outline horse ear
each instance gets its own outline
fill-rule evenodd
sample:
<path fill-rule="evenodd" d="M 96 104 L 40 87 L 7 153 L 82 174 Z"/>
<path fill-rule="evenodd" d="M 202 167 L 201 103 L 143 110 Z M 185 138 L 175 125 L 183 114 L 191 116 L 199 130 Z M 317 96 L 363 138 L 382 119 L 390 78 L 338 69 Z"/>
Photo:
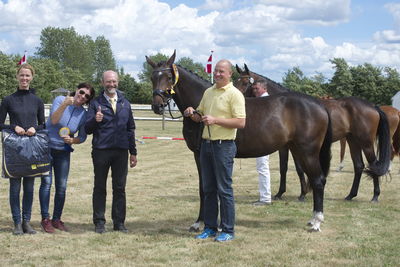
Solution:
<path fill-rule="evenodd" d="M 236 69 L 239 74 L 243 73 L 242 72 L 242 71 L 238 65 L 236 63 Z"/>
<path fill-rule="evenodd" d="M 167 66 L 169 66 L 173 64 L 175 60 L 176 53 L 176 49 L 175 48 L 173 55 L 169 58 L 167 62 Z"/>
<path fill-rule="evenodd" d="M 245 70 L 248 75 L 250 74 L 250 72 L 246 64 L 244 64 Z"/>
<path fill-rule="evenodd" d="M 145 56 L 147 63 L 154 68 L 156 67 L 156 63 L 153 62 L 155 61 L 152 61 L 149 57 Z"/>

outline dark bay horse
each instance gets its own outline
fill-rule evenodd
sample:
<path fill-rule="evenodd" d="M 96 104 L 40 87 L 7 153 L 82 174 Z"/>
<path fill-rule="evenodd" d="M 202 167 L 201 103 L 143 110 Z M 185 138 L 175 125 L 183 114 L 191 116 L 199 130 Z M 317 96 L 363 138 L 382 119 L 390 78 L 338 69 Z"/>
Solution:
<path fill-rule="evenodd" d="M 380 192 L 379 181 L 379 177 L 386 174 L 388 170 L 390 162 L 390 141 L 389 126 L 387 118 L 384 112 L 379 108 L 366 101 L 356 97 L 343 97 L 338 99 L 320 99 L 321 103 L 326 107 L 330 114 L 332 122 L 332 141 L 334 142 L 345 138 L 349 144 L 354 170 L 354 175 L 353 184 L 349 194 L 345 199 L 350 200 L 357 196 L 361 175 L 363 171 L 372 178 L 374 186 L 373 197 L 371 201 L 377 202 Z M 249 71 L 246 66 L 246 72 L 239 73 L 240 79 L 245 78 L 249 75 L 255 80 L 264 80 L 265 77 Z M 281 179 L 279 191 L 275 196 L 278 200 L 286 190 L 286 175 L 283 175 L 281 170 Z M 301 194 L 299 199 L 303 199 L 308 190 L 304 187 L 303 176 L 299 175 L 301 182 Z M 363 152 L 369 164 L 366 170 L 361 153 Z M 250 95 L 244 91 L 249 90 L 251 85 L 242 84 L 244 94 Z M 378 153 L 375 154 L 374 145 L 376 138 L 378 142 Z"/>
<path fill-rule="evenodd" d="M 258 80 L 266 81 L 268 89 L 268 94 L 273 95 L 281 93 L 290 92 L 290 89 L 287 88 L 266 77 L 250 71 L 245 63 L 243 71 L 236 63 L 236 69 L 240 76 L 234 83 L 235 87 L 239 89 L 246 97 L 255 97 L 251 88 L 254 83 Z M 281 199 L 283 194 L 286 190 L 286 178 L 288 167 L 289 151 L 288 147 L 284 147 L 279 150 L 279 156 L 280 184 L 280 188 L 278 193 L 274 197 L 274 199 Z M 299 198 L 298 196 L 299 201 L 304 201 L 307 190 L 308 190 L 305 181 L 304 173 L 297 161 L 292 153 L 292 156 L 294 159 L 295 168 L 300 180 L 301 186 L 301 192 Z"/>
<path fill-rule="evenodd" d="M 308 96 L 297 93 L 286 93 L 265 98 L 246 98 L 246 127 L 237 131 L 237 137 L 235 141 L 237 146 L 237 158 L 257 157 L 269 154 L 286 146 L 290 149 L 295 156 L 299 158 L 299 162 L 307 175 L 313 192 L 313 216 L 309 223 L 311 227 L 309 231 L 320 231 L 320 225 L 323 220 L 323 204 L 324 188 L 330 164 L 331 128 L 329 115 L 325 108 L 316 100 Z M 152 108 L 155 113 L 162 114 L 167 100 L 173 98 L 182 114 L 186 108 L 190 106 L 194 107 L 198 106 L 204 92 L 212 84 L 193 73 L 179 66 L 174 64 L 175 56 L 175 51 L 168 61 L 156 63 L 146 56 L 147 63 L 154 68 L 151 77 L 153 88 L 153 97 Z M 193 151 L 200 177 L 199 147 L 202 129 L 202 125 L 194 122 L 189 118 L 184 118 L 183 125 L 183 135 L 188 147 Z M 200 210 L 198 220 L 192 227 L 199 228 L 199 222 L 203 220 L 203 192 L 200 178 Z"/>
<path fill-rule="evenodd" d="M 380 106 L 380 108 L 385 114 L 388 120 L 390 131 L 390 136 L 392 144 L 391 159 L 392 162 L 395 156 L 400 156 L 400 111 L 392 106 L 384 105 L 385 106 Z M 337 171 L 341 171 L 344 166 L 343 160 L 344 160 L 345 151 L 346 143 L 346 139 L 344 138 L 340 140 L 340 164 Z M 390 168 L 389 166 L 389 170 L 390 172 Z"/>

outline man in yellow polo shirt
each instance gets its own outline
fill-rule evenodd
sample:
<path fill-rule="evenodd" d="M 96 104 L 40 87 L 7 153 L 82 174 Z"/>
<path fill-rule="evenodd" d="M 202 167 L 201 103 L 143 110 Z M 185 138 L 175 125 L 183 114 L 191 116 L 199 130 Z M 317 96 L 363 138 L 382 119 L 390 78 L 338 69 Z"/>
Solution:
<path fill-rule="evenodd" d="M 205 126 L 202 135 L 202 142 L 200 152 L 200 160 L 204 198 L 204 220 L 205 226 L 203 232 L 195 237 L 198 239 L 206 239 L 210 237 L 215 237 L 215 241 L 222 242 L 232 240 L 234 235 L 235 210 L 232 183 L 233 159 L 236 154 L 236 146 L 234 142 L 236 135 L 237 128 L 244 128 L 246 115 L 245 110 L 245 103 L 243 95 L 239 90 L 234 87 L 231 81 L 232 71 L 232 64 L 227 60 L 220 60 L 216 65 L 213 73 L 215 84 L 206 90 L 196 112 L 192 107 L 188 107 L 183 114 L 196 122 L 203 122 Z M 220 202 L 220 212 L 222 232 L 217 236 L 218 228 L 218 198 Z"/>

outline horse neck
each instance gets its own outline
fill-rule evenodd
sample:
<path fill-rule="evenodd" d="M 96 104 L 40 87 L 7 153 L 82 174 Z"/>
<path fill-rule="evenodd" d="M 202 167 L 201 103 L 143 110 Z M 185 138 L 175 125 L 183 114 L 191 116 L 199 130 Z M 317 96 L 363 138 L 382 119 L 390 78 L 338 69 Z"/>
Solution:
<path fill-rule="evenodd" d="M 264 80 L 267 82 L 268 92 L 268 94 L 272 95 L 275 94 L 287 92 L 291 91 L 280 84 L 278 83 L 277 83 L 270 79 L 259 74 L 252 72 L 251 72 L 254 77 L 255 80 L 259 79 Z"/>
<path fill-rule="evenodd" d="M 204 93 L 206 89 L 212 86 L 212 84 L 193 73 L 179 66 L 178 65 L 179 76 L 179 80 L 176 86 L 175 91 L 174 100 L 178 107 L 182 113 L 187 107 L 197 108 Z"/>

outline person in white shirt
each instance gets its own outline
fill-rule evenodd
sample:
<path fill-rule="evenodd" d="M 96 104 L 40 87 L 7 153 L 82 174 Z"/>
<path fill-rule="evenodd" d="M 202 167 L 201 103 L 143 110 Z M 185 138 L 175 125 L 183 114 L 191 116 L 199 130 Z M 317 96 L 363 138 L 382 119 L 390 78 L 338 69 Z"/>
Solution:
<path fill-rule="evenodd" d="M 256 158 L 256 166 L 258 174 L 259 186 L 259 200 L 252 203 L 256 206 L 267 205 L 272 204 L 271 197 L 270 177 L 269 162 L 269 155 Z M 252 87 L 253 93 L 256 97 L 263 97 L 268 96 L 267 87 L 267 82 L 263 80 L 259 80 L 254 83 Z"/>

